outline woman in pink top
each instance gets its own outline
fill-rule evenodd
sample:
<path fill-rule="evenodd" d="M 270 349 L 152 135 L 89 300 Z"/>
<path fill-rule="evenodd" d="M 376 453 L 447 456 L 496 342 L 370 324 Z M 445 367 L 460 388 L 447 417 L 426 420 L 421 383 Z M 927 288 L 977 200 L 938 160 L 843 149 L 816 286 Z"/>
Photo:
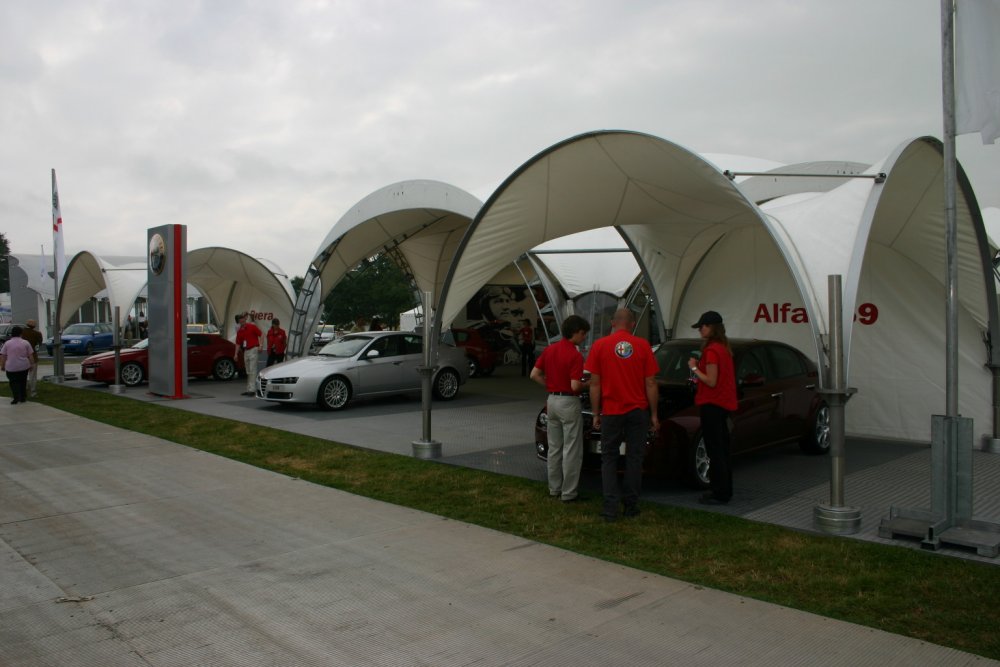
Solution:
<path fill-rule="evenodd" d="M 22 327 L 14 325 L 10 330 L 11 338 L 0 347 L 0 370 L 5 371 L 10 385 L 13 398 L 12 404 L 22 403 L 26 401 L 27 380 L 29 371 L 34 364 L 33 349 L 30 343 L 21 337 Z"/>

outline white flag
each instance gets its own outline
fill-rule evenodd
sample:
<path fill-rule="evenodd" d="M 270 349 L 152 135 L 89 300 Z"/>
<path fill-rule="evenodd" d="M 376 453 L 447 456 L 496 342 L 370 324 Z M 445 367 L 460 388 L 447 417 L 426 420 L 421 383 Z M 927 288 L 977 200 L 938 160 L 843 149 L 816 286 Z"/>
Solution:
<path fill-rule="evenodd" d="M 994 143 L 1000 136 L 1000 0 L 956 0 L 955 43 L 956 135 L 979 132 L 985 144 Z"/>
<path fill-rule="evenodd" d="M 63 236 L 63 222 L 61 214 L 57 187 L 55 170 L 52 168 L 52 208 L 54 251 L 54 267 L 56 272 L 55 276 L 57 284 L 61 286 L 61 282 L 66 270 L 66 261 Z"/>

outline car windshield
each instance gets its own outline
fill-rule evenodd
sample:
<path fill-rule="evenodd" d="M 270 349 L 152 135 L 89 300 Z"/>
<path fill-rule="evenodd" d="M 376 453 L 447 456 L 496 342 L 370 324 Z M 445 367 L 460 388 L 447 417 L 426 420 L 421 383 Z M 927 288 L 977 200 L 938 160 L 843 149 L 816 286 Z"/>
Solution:
<path fill-rule="evenodd" d="M 363 336 L 350 336 L 329 343 L 319 350 L 319 355 L 343 358 L 353 357 L 371 341 L 371 337 Z"/>
<path fill-rule="evenodd" d="M 94 331 L 94 324 L 72 324 L 63 331 L 63 335 L 91 335 Z"/>
<path fill-rule="evenodd" d="M 690 372 L 688 364 L 688 359 L 693 356 L 700 356 L 701 341 L 691 341 L 673 341 L 660 345 L 655 354 L 656 360 L 660 368 L 658 379 L 673 382 L 684 382 L 689 378 Z"/>

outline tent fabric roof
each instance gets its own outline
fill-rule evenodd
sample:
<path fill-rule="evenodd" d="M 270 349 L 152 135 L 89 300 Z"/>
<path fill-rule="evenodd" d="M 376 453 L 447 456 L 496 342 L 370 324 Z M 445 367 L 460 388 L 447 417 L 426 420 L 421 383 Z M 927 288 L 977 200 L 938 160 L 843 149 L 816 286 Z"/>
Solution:
<path fill-rule="evenodd" d="M 224 324 L 225 331 L 231 336 L 236 331 L 231 317 L 238 310 L 254 310 L 287 320 L 291 315 L 294 291 L 286 275 L 276 273 L 264 263 L 235 250 L 223 248 L 204 248 L 187 252 L 187 280 L 205 297 Z M 145 259 L 116 265 L 86 250 L 74 256 L 67 266 L 59 294 L 60 327 L 66 326 L 79 307 L 96 293 L 107 289 L 110 307 L 120 306 L 126 313 L 146 286 L 148 275 Z"/>
<path fill-rule="evenodd" d="M 82 251 L 73 257 L 68 265 L 60 287 L 58 298 L 59 328 L 65 327 L 84 303 L 99 292 L 106 289 L 113 313 L 114 306 L 121 306 L 123 314 L 127 312 L 147 282 L 146 263 L 141 260 L 115 265 L 88 251 Z"/>
<path fill-rule="evenodd" d="M 236 328 L 233 317 L 239 312 L 254 312 L 279 319 L 286 325 L 290 321 L 295 295 L 291 283 L 284 271 L 268 260 L 258 260 L 232 248 L 210 247 L 189 251 L 187 261 L 187 281 L 195 286 L 209 302 L 216 314 L 220 317 L 223 330 L 229 338 L 234 336 Z"/>
<path fill-rule="evenodd" d="M 310 264 L 310 273 L 318 274 L 320 288 L 301 292 L 294 308 L 306 318 L 300 331 L 289 330 L 289 354 L 302 354 L 318 323 L 323 301 L 337 283 L 363 260 L 383 251 L 391 251 L 404 261 L 417 289 L 431 293 L 435 304 L 442 287 L 448 266 L 471 220 L 481 206 L 481 202 L 469 193 L 448 184 L 430 180 L 416 180 L 396 183 L 377 190 L 358 202 L 334 224 L 318 248 Z"/>
<path fill-rule="evenodd" d="M 945 264 L 941 142 L 928 137 L 905 141 L 887 159 L 869 167 L 849 162 L 818 162 L 772 168 L 773 174 L 732 181 L 705 158 L 657 137 L 631 132 L 605 131 L 581 135 L 555 145 L 526 162 L 499 187 L 476 217 L 461 244 L 444 288 L 440 322 L 450 322 L 469 298 L 503 266 L 531 248 L 573 233 L 608 226 L 616 226 L 635 253 L 653 290 L 665 330 L 686 335 L 698 312 L 711 308 L 725 313 L 729 334 L 789 341 L 819 360 L 824 375 L 830 274 L 844 279 L 845 353 L 850 360 L 852 336 L 863 338 L 868 354 L 851 377 L 861 393 L 847 406 L 856 432 L 926 440 L 935 403 L 943 403 L 941 380 L 929 384 L 925 368 L 936 364 L 899 364 L 894 340 L 912 339 L 920 355 L 942 355 L 941 325 L 927 323 L 930 307 L 941 313 Z M 991 421 L 989 413 L 990 379 L 980 338 L 987 328 L 997 341 L 996 298 L 983 222 L 967 179 L 961 172 L 958 211 L 959 298 L 963 325 L 963 375 L 974 389 L 965 391 L 962 412 Z M 877 405 L 896 404 L 894 415 L 880 416 Z M 780 176 L 784 173 L 817 174 L 808 178 Z M 864 307 L 860 323 L 851 323 L 860 306 Z M 820 178 L 829 173 L 850 176 L 845 179 Z M 871 359 L 871 350 L 882 352 L 882 359 Z"/>
<path fill-rule="evenodd" d="M 321 269 L 324 296 L 349 271 L 366 258 L 386 249 L 398 249 L 404 256 L 418 289 L 438 294 L 451 258 L 470 221 L 483 204 L 473 196 L 453 186 L 436 181 L 420 180 L 396 183 L 371 193 L 356 204 L 333 226 L 315 253 L 312 265 Z"/>
<path fill-rule="evenodd" d="M 682 261 L 694 249 L 707 250 L 727 229 L 762 222 L 762 216 L 720 170 L 698 155 L 663 139 L 635 132 L 607 131 L 584 134 L 557 144 L 528 161 L 501 185 L 477 216 L 463 242 L 447 283 L 441 321 L 450 322 L 473 294 L 505 263 L 538 244 L 580 231 L 610 226 L 619 227 L 639 251 L 639 265 L 644 266 L 654 285 L 684 284 L 696 265 Z M 656 293 L 664 314 L 674 312 L 672 288 Z M 665 233 L 670 243 L 660 242 Z"/>
<path fill-rule="evenodd" d="M 571 299 L 590 291 L 604 291 L 621 298 L 640 274 L 639 264 L 617 230 L 610 226 L 578 233 L 543 243 L 531 251 L 558 281 Z M 609 252 L 596 252 L 600 250 L 609 250 Z"/>

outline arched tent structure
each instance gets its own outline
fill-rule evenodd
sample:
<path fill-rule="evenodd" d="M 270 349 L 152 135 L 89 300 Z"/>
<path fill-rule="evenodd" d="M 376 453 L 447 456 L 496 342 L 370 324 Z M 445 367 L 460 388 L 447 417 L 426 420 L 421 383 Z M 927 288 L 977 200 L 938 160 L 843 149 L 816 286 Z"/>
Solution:
<path fill-rule="evenodd" d="M 414 180 L 389 185 L 370 194 L 357 203 L 335 223 L 319 247 L 306 273 L 289 328 L 289 355 L 298 356 L 304 353 L 318 324 L 324 299 L 345 274 L 365 259 L 382 252 L 388 253 L 412 279 L 415 289 L 432 293 L 435 308 L 447 270 L 462 237 L 481 206 L 481 202 L 469 193 L 442 182 L 427 180 Z"/>
<path fill-rule="evenodd" d="M 196 287 L 208 301 L 214 311 L 223 319 L 225 333 L 231 338 L 235 330 L 232 315 L 244 310 L 263 315 L 263 319 L 278 317 L 286 321 L 291 315 L 294 293 L 286 275 L 276 272 L 274 267 L 235 250 L 223 248 L 203 248 L 188 252 L 188 282 Z M 59 324 L 61 328 L 65 326 L 79 307 L 96 293 L 107 289 L 111 309 L 118 305 L 126 313 L 147 284 L 147 268 L 144 261 L 115 265 L 88 251 L 83 251 L 74 256 L 69 263 L 61 284 L 58 299 Z"/>
<path fill-rule="evenodd" d="M 112 313 L 116 305 L 122 308 L 123 318 L 137 298 L 147 282 L 146 263 L 141 261 L 124 263 L 116 265 L 88 251 L 83 251 L 76 254 L 69 262 L 59 290 L 57 303 L 58 325 L 61 330 L 67 325 L 79 307 L 97 293 L 106 289 Z"/>
<path fill-rule="evenodd" d="M 847 327 L 848 381 L 860 391 L 847 407 L 847 428 L 850 433 L 928 441 L 931 414 L 944 408 L 944 246 L 942 158 L 940 141 L 927 137 L 906 142 L 883 161 L 859 175 L 854 163 L 843 163 L 842 183 L 818 178 L 824 163 L 813 163 L 817 184 L 789 183 L 778 172 L 750 187 L 754 177 L 737 184 L 711 162 L 669 141 L 640 133 L 604 131 L 581 135 L 558 144 L 535 156 L 507 179 L 482 208 L 464 238 L 445 285 L 440 321 L 449 322 L 471 295 L 505 263 L 545 241 L 588 229 L 615 225 L 634 250 L 647 282 L 652 286 L 666 332 L 685 337 L 698 313 L 711 307 L 724 313 L 730 335 L 788 340 L 824 364 L 829 274 L 844 276 L 845 322 L 860 304 L 882 305 L 875 320 Z M 961 412 L 974 418 L 984 431 L 992 427 L 990 373 L 982 367 L 991 359 L 980 339 L 985 330 L 996 340 L 996 300 L 983 222 L 967 179 L 960 173 L 958 219 L 960 274 L 962 375 Z M 859 320 L 873 320 L 869 310 Z"/>
<path fill-rule="evenodd" d="M 543 243 L 530 251 L 558 280 L 570 300 L 590 291 L 603 291 L 620 297 L 625 294 L 640 274 L 638 263 L 619 233 L 614 228 L 606 227 L 572 235 Z"/>
<path fill-rule="evenodd" d="M 226 337 L 233 338 L 236 330 L 234 316 L 240 312 L 249 312 L 254 319 L 263 322 L 262 330 L 269 326 L 268 319 L 279 318 L 285 328 L 290 320 L 295 296 L 292 286 L 285 272 L 268 260 L 253 258 L 239 251 L 227 248 L 210 247 L 189 251 L 187 262 L 188 281 L 200 291 L 220 318 Z"/>
<path fill-rule="evenodd" d="M 546 242 L 532 249 L 527 256 L 536 274 L 550 278 L 540 280 L 547 294 L 549 303 L 554 304 L 552 315 L 555 325 L 550 332 L 549 343 L 559 339 L 558 323 L 571 313 L 582 316 L 592 323 L 587 344 L 602 333 L 597 325 L 607 310 L 625 303 L 638 288 L 641 277 L 639 266 L 630 248 L 616 229 L 611 226 L 574 234 Z M 564 303 L 563 294 L 572 305 L 568 306 Z M 557 285 L 560 293 L 553 293 Z"/>

